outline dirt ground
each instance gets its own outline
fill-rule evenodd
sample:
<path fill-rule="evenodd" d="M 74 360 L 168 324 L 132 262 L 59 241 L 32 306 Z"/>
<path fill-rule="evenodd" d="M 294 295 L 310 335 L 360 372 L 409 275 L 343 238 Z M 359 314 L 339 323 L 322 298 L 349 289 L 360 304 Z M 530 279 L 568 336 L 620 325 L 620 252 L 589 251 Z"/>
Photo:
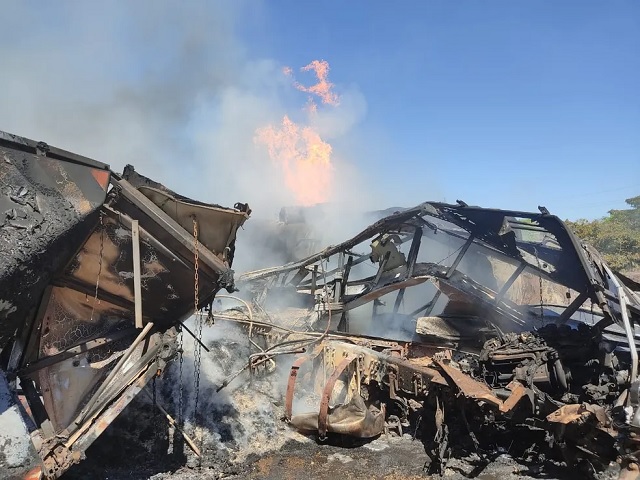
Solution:
<path fill-rule="evenodd" d="M 334 438 L 324 443 L 288 430 L 279 429 L 273 434 L 290 438 L 281 446 L 278 438 L 274 437 L 274 450 L 270 452 L 268 444 L 258 453 L 249 453 L 242 456 L 240 461 L 233 461 L 234 453 L 222 448 L 218 450 L 205 448 L 202 464 L 191 454 L 181 455 L 166 454 L 165 445 L 152 440 L 144 443 L 122 439 L 121 428 L 127 428 L 121 420 L 111 432 L 107 431 L 87 452 L 87 458 L 64 475 L 61 480 L 99 479 L 120 480 L 146 479 L 151 480 L 235 479 L 295 480 L 302 479 L 335 480 L 368 479 L 391 480 L 407 480 L 437 478 L 457 479 L 474 478 L 485 480 L 512 479 L 566 479 L 575 478 L 568 469 L 549 462 L 542 464 L 519 462 L 504 453 L 497 452 L 488 459 L 482 460 L 476 455 L 458 459 L 450 459 L 442 475 L 429 475 L 425 469 L 428 458 L 421 442 L 406 434 L 401 437 L 391 435 L 360 443 Z M 142 415 L 137 417 L 141 423 L 147 420 Z M 146 434 L 154 435 L 147 430 Z"/>

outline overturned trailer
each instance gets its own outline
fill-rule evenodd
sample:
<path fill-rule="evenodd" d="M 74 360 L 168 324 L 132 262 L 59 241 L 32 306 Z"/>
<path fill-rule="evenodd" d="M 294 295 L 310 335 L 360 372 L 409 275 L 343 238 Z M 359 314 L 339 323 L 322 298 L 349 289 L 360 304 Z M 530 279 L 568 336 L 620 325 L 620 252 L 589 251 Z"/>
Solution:
<path fill-rule="evenodd" d="M 333 433 L 369 439 L 392 428 L 422 436 L 431 472 L 442 471 L 449 457 L 466 452 L 484 453 L 506 451 L 527 455 L 547 455 L 583 469 L 583 474 L 594 475 L 616 461 L 620 473 L 633 477 L 638 473 L 640 410 L 637 343 L 640 299 L 627 278 L 614 274 L 594 249 L 581 243 L 562 221 L 540 206 L 540 214 L 429 202 L 384 217 L 351 239 L 293 263 L 243 274 L 238 284 L 253 297 L 250 311 L 221 312 L 220 317 L 249 323 L 252 334 L 263 334 L 268 341 L 250 360 L 255 370 L 271 357 L 302 348 L 306 351 L 292 363 L 284 404 L 288 421 L 300 430 L 317 433 L 322 439 Z"/>
<path fill-rule="evenodd" d="M 227 208 L 195 201 L 180 195 L 126 167 L 122 175 L 115 174 L 105 164 L 31 140 L 0 132 L 0 478 L 56 478 L 84 456 L 85 450 L 176 353 L 182 322 L 201 306 L 211 302 L 220 289 L 234 290 L 233 260 L 236 232 L 251 213 L 244 203 Z"/>

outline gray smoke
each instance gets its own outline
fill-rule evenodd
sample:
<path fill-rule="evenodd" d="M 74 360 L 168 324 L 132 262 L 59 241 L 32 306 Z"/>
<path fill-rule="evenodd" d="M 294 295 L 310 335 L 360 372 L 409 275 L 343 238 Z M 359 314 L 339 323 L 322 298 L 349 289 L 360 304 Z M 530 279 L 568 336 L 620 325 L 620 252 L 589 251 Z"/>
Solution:
<path fill-rule="evenodd" d="M 291 79 L 282 74 L 283 63 L 277 59 L 256 58 L 237 31 L 251 27 L 252 22 L 261 22 L 259 5 L 243 0 L 210 2 L 114 1 L 100 3 L 69 0 L 52 4 L 11 1 L 3 3 L 3 26 L 0 30 L 0 55 L 3 73 L 0 77 L 0 129 L 107 162 L 117 172 L 130 162 L 136 169 L 182 194 L 205 201 L 229 205 L 241 200 L 253 206 L 256 215 L 276 215 L 279 208 L 294 201 L 283 185 L 282 176 L 267 157 L 266 148 L 253 142 L 256 129 L 270 123 L 278 125 L 285 113 L 298 122 L 307 120 L 302 110 L 307 96 L 291 87 Z M 319 112 L 316 127 L 328 142 L 346 135 L 366 112 L 366 101 L 354 86 L 343 90 L 341 105 L 329 112 Z M 350 159 L 335 151 L 337 172 L 353 178 Z M 339 198 L 363 198 L 352 189 L 335 188 Z"/>
<path fill-rule="evenodd" d="M 222 0 L 215 2 L 168 2 L 155 0 L 94 2 L 68 0 L 54 3 L 11 1 L 3 2 L 3 25 L 0 29 L 0 129 L 78 153 L 109 164 L 114 171 L 121 171 L 126 164 L 185 196 L 229 206 L 238 201 L 250 203 L 254 217 L 276 221 L 280 207 L 296 203 L 284 186 L 282 174 L 272 165 L 265 148 L 254 141 L 256 129 L 269 124 L 279 125 L 285 113 L 296 122 L 310 122 L 303 109 L 307 96 L 293 88 L 280 59 L 256 58 L 237 31 L 259 21 L 260 5 L 248 0 Z M 215 355 L 203 353 L 200 411 L 205 412 L 206 442 L 211 448 L 260 449 L 259 443 L 272 447 L 275 430 L 284 428 L 278 417 L 284 390 L 278 374 L 271 380 L 248 385 L 246 372 L 219 395 L 213 392 L 225 377 L 247 361 L 250 348 L 242 334 L 215 326 L 211 330 L 217 337 L 206 338 L 207 343 L 215 346 Z M 367 178 L 355 169 L 348 135 L 366 114 L 366 102 L 356 86 L 337 87 L 341 105 L 319 110 L 313 124 L 325 141 L 344 145 L 344 150 L 334 147 L 335 185 L 322 225 L 323 245 L 337 242 L 355 233 L 368 222 L 354 222 L 353 212 L 368 209 Z M 279 264 L 250 242 L 237 245 L 236 271 L 255 264 L 252 256 L 269 265 Z M 194 411 L 192 343 L 185 341 L 187 347 L 184 376 L 186 413 Z M 187 415 L 187 428 L 193 433 L 194 419 Z M 378 191 L 377 205 L 384 204 Z M 248 232 L 238 232 L 239 241 Z M 286 372 L 286 359 L 280 367 Z"/>
<path fill-rule="evenodd" d="M 177 417 L 179 396 L 182 388 L 183 410 L 186 432 L 203 448 L 203 466 L 222 459 L 232 463 L 243 462 L 248 456 L 275 450 L 288 441 L 304 442 L 308 440 L 288 427 L 282 420 L 286 381 L 292 361 L 292 357 L 280 357 L 276 369 L 269 374 L 250 375 L 247 370 L 229 382 L 227 386 L 217 391 L 223 384 L 246 365 L 250 354 L 255 352 L 248 339 L 246 332 L 232 324 L 222 322 L 212 326 L 204 326 L 202 340 L 211 351 L 201 350 L 201 365 L 199 371 L 199 392 L 196 391 L 194 361 L 196 345 L 192 338 L 184 333 L 184 361 L 181 376 L 178 362 L 172 363 L 163 382 L 169 387 L 164 389 L 161 401 L 166 405 L 171 405 Z M 197 461 L 190 451 L 186 451 L 189 461 Z M 196 410 L 196 392 L 198 396 L 198 405 Z"/>

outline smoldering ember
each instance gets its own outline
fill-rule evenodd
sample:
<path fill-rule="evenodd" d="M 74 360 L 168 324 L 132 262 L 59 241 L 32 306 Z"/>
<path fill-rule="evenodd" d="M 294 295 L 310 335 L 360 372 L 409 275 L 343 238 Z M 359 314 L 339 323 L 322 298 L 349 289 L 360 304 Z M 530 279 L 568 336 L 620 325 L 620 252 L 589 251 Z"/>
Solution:
<path fill-rule="evenodd" d="M 251 209 L 242 202 L 230 208 L 188 199 L 127 166 L 121 175 L 98 161 L 0 131 L 0 233 L 0 477 L 5 478 L 335 478 L 336 474 L 349 478 L 638 478 L 640 459 L 640 387 L 637 346 L 640 317 L 640 284 L 611 269 L 596 250 L 582 242 L 561 220 L 542 207 L 532 213 L 427 201 L 412 208 L 366 213 L 360 233 L 330 246 L 324 245 L 326 217 L 323 206 L 282 208 L 278 222 L 259 223 L 249 232 Z M 252 271 L 235 273 L 232 264 L 244 258 Z"/>

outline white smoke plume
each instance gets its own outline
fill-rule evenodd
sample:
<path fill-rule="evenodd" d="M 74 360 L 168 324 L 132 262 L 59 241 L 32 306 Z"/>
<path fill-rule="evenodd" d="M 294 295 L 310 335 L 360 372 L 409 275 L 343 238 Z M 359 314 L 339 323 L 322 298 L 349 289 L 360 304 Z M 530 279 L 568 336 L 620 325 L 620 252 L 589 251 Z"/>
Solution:
<path fill-rule="evenodd" d="M 353 84 L 333 86 L 340 97 L 339 105 L 319 106 L 311 120 L 304 108 L 308 93 L 298 90 L 284 70 L 286 60 L 256 57 L 237 32 L 260 9 L 253 0 L 223 0 L 215 2 L 168 2 L 155 0 L 94 2 L 73 0 L 51 3 L 3 1 L 3 25 L 0 31 L 0 129 L 108 163 L 116 173 L 127 164 L 181 194 L 203 201 L 229 206 L 239 201 L 251 204 L 254 217 L 238 235 L 240 243 L 258 217 L 276 220 L 280 207 L 296 203 L 294 197 L 285 187 L 283 176 L 268 157 L 267 149 L 255 142 L 256 130 L 267 125 L 280 123 L 285 115 L 316 130 L 324 141 L 349 145 L 348 135 L 366 114 L 366 100 Z M 219 395 L 212 395 L 212 391 L 230 371 L 204 352 L 201 410 L 219 415 L 207 422 L 207 444 L 237 446 L 250 444 L 258 452 L 257 440 L 267 445 L 277 436 L 273 430 L 283 428 L 273 417 L 274 405 L 285 391 L 278 382 L 261 384 L 262 392 L 244 395 L 246 373 Z M 362 225 L 345 226 L 354 218 L 345 214 L 367 209 L 366 179 L 355 168 L 355 159 L 333 147 L 334 184 L 324 225 L 325 241 L 338 241 L 357 232 Z M 252 265 L 253 245 L 244 241 L 236 251 L 236 271 Z M 244 345 L 228 359 L 233 368 L 247 361 L 248 347 Z M 193 375 L 190 350 L 185 361 L 185 380 Z M 258 404 L 237 407 L 243 398 L 254 398 Z M 193 390 L 186 400 L 194 402 Z M 226 330 L 219 335 L 232 335 Z"/>
<path fill-rule="evenodd" d="M 209 348 L 210 352 L 201 349 L 201 361 L 197 413 L 196 417 L 196 392 L 194 358 L 197 346 L 191 337 L 184 333 L 184 362 L 181 375 L 178 362 L 172 362 L 163 380 L 165 387 L 159 390 L 159 401 L 173 411 L 176 418 L 180 417 L 178 400 L 182 389 L 182 405 L 185 430 L 204 451 L 203 465 L 222 459 L 234 463 L 245 461 L 248 457 L 277 449 L 289 441 L 306 442 L 306 438 L 287 426 L 282 420 L 286 381 L 293 358 L 289 356 L 279 358 L 275 371 L 268 374 L 250 375 L 248 370 L 242 370 L 247 364 L 249 355 L 256 352 L 249 342 L 246 332 L 232 324 L 222 323 L 212 326 L 204 326 L 202 340 Z M 197 461 L 190 451 L 185 451 L 191 463 Z M 241 370 L 241 375 L 235 376 Z"/>
<path fill-rule="evenodd" d="M 3 73 L 0 77 L 0 129 L 76 152 L 107 163 L 117 172 L 130 162 L 138 171 L 189 197 L 230 206 L 237 201 L 248 202 L 254 209 L 254 214 L 275 216 L 282 205 L 292 204 L 293 198 L 285 188 L 282 176 L 269 160 L 266 150 L 254 142 L 256 129 L 281 120 L 284 114 L 299 115 L 307 96 L 296 89 L 284 71 L 283 60 L 256 57 L 237 31 L 260 12 L 253 1 L 234 1 L 176 3 L 151 0 L 135 2 L 116 1 L 100 3 L 69 0 L 53 4 L 10 1 L 3 4 L 4 25 L 0 32 L 0 55 Z M 366 101 L 353 86 L 339 91 L 342 103 L 330 112 L 318 111 L 316 128 L 328 141 L 345 136 L 366 112 Z M 351 161 L 335 151 L 336 179 L 356 180 Z M 361 199 L 363 192 L 353 196 L 355 188 L 346 189 L 337 184 L 334 189 L 337 200 Z"/>

